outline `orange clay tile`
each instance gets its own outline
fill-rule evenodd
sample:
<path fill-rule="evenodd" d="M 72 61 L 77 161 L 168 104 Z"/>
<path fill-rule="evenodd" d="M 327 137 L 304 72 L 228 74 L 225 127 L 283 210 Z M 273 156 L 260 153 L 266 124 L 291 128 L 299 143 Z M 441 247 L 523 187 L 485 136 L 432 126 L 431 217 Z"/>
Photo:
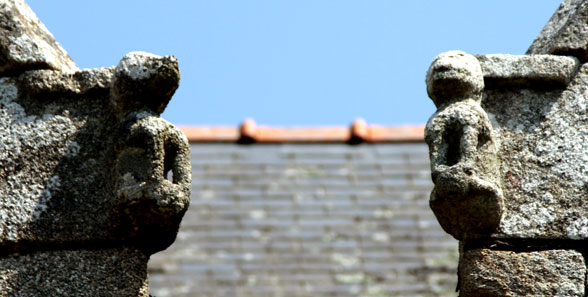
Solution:
<path fill-rule="evenodd" d="M 180 126 L 179 128 L 187 137 L 191 143 L 204 142 L 229 142 L 252 143 L 355 143 L 368 142 L 372 143 L 387 142 L 424 142 L 424 125 L 404 126 L 388 126 L 368 125 L 364 120 L 358 119 L 349 127 L 340 126 L 324 127 L 286 127 L 258 126 L 253 119 L 247 119 L 238 127 L 216 126 Z"/>
<path fill-rule="evenodd" d="M 425 125 L 403 126 L 383 126 L 373 125 L 369 127 L 369 132 L 366 141 L 371 142 L 424 142 L 424 135 Z"/>
<path fill-rule="evenodd" d="M 368 126 L 365 120 L 361 119 L 356 119 L 352 124 L 350 129 L 351 137 L 351 141 L 359 141 L 357 142 L 365 141 L 369 136 L 370 131 Z"/>
<path fill-rule="evenodd" d="M 178 128 L 185 134 L 189 142 L 234 142 L 238 140 L 240 136 L 239 131 L 237 127 L 223 126 L 179 126 Z"/>
<path fill-rule="evenodd" d="M 306 128 L 304 127 L 272 127 L 262 126 L 257 129 L 256 140 L 258 142 L 280 143 L 285 142 L 343 142 L 348 140 L 350 136 L 349 128 L 343 127 L 310 127 Z"/>

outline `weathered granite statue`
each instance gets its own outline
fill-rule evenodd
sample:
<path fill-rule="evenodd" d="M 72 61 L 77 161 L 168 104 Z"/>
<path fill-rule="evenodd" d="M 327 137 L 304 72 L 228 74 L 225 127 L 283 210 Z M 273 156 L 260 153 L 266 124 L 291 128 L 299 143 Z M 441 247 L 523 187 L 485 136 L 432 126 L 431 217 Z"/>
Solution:
<path fill-rule="evenodd" d="M 433 62 L 427 74 L 428 93 L 438 109 L 427 124 L 425 138 L 430 150 L 432 176 L 435 186 L 430 198 L 430 205 L 444 230 L 458 239 L 480 233 L 492 232 L 498 227 L 504 206 L 498 171 L 498 158 L 491 123 L 486 113 L 480 106 L 484 84 L 481 66 L 475 57 L 460 51 L 454 51 L 439 55 Z"/>
<path fill-rule="evenodd" d="M 174 241 L 182 217 L 189 204 L 191 174 L 188 143 L 182 133 L 159 116 L 165 108 L 179 84 L 178 62 L 175 58 L 136 52 L 124 56 L 116 67 L 80 70 L 22 0 L 0 0 L 0 120 L 0 296 L 148 296 L 147 262 L 151 254 L 166 248 Z"/>
<path fill-rule="evenodd" d="M 435 187 L 431 196 L 431 207 L 445 230 L 460 240 L 459 296 L 586 296 L 586 261 L 588 232 L 588 89 L 588 26 L 588 0 L 565 0 L 531 47 L 527 55 L 468 55 L 462 52 L 443 53 L 434 60 L 427 75 L 428 94 L 439 108 L 427 124 L 426 139 L 430 148 L 431 166 Z"/>

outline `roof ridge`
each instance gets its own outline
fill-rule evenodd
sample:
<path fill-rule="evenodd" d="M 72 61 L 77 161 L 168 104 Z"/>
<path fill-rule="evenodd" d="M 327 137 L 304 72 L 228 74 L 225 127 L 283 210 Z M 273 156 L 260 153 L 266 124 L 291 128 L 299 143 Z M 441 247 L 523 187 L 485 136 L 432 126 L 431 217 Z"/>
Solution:
<path fill-rule="evenodd" d="M 255 143 L 343 143 L 356 144 L 360 143 L 419 142 L 424 142 L 424 125 L 405 125 L 385 126 L 372 124 L 368 125 L 363 119 L 357 119 L 349 126 L 314 126 L 306 127 L 257 125 L 253 119 L 246 119 L 239 127 L 231 126 L 181 126 L 177 127 L 187 136 L 189 142 L 195 143 L 216 142 Z"/>

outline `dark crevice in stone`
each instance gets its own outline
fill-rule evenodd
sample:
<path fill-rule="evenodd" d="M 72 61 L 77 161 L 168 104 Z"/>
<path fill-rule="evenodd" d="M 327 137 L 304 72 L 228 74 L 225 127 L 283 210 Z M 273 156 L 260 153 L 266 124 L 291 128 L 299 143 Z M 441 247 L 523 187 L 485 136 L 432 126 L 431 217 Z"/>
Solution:
<path fill-rule="evenodd" d="M 588 60 L 588 53 L 586 49 L 584 48 L 555 48 L 550 54 L 554 55 L 563 56 L 572 56 L 578 59 L 582 64 L 587 62 Z"/>
<path fill-rule="evenodd" d="M 503 89 L 507 88 L 514 89 L 526 89 L 543 90 L 548 91 L 550 90 L 565 89 L 568 85 L 559 81 L 551 80 L 537 79 L 533 79 L 522 77 L 510 77 L 506 80 L 502 78 L 486 77 L 484 79 L 485 89 Z M 575 77 L 575 73 L 571 78 Z"/>
<path fill-rule="evenodd" d="M 163 178 L 168 180 L 175 184 L 178 184 L 178 177 L 174 172 L 173 168 L 177 166 L 175 163 L 178 153 L 178 149 L 171 142 L 167 142 L 165 146 L 164 153 L 164 174 Z M 170 179 L 167 178 L 170 177 Z"/>
<path fill-rule="evenodd" d="M 443 165 L 452 166 L 458 163 L 462 154 L 460 146 L 461 138 L 463 134 L 463 129 L 456 123 L 452 123 L 452 125 L 447 128 L 443 136 L 445 140 L 447 146 L 446 157 L 446 164 Z"/>
<path fill-rule="evenodd" d="M 575 250 L 583 253 L 588 253 L 588 240 L 553 239 L 516 239 L 513 238 L 509 239 L 481 239 L 464 241 L 463 246 L 463 252 L 475 249 L 487 249 L 501 251 L 524 252 L 530 252 L 552 250 L 556 249 Z"/>
<path fill-rule="evenodd" d="M 18 67 L 10 67 L 10 65 L 5 69 L 0 68 L 0 77 L 17 77 L 24 73 L 28 71 L 35 70 L 54 70 L 51 66 L 46 63 L 44 63 L 40 62 L 40 63 L 19 64 Z M 0 67 L 3 67 L 8 65 L 4 65 Z"/>

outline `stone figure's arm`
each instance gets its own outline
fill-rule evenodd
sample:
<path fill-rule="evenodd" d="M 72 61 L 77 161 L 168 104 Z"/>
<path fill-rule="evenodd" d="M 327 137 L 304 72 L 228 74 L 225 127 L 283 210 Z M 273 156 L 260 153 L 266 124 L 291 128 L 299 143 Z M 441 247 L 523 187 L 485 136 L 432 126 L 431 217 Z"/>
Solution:
<path fill-rule="evenodd" d="M 473 123 L 469 123 L 460 128 L 461 132 L 459 151 L 459 163 L 468 164 L 474 165 L 475 161 L 475 157 L 477 153 L 478 141 L 478 137 L 481 132 L 479 127 Z"/>
<path fill-rule="evenodd" d="M 429 148 L 429 152 L 432 176 L 434 182 L 435 182 L 437 173 L 444 168 L 447 168 L 447 157 L 448 147 L 447 143 L 444 139 L 444 134 L 446 134 L 446 125 L 440 125 L 439 122 L 443 121 L 444 117 L 440 117 L 435 114 L 429 121 L 426 126 L 425 131 L 425 140 Z"/>

